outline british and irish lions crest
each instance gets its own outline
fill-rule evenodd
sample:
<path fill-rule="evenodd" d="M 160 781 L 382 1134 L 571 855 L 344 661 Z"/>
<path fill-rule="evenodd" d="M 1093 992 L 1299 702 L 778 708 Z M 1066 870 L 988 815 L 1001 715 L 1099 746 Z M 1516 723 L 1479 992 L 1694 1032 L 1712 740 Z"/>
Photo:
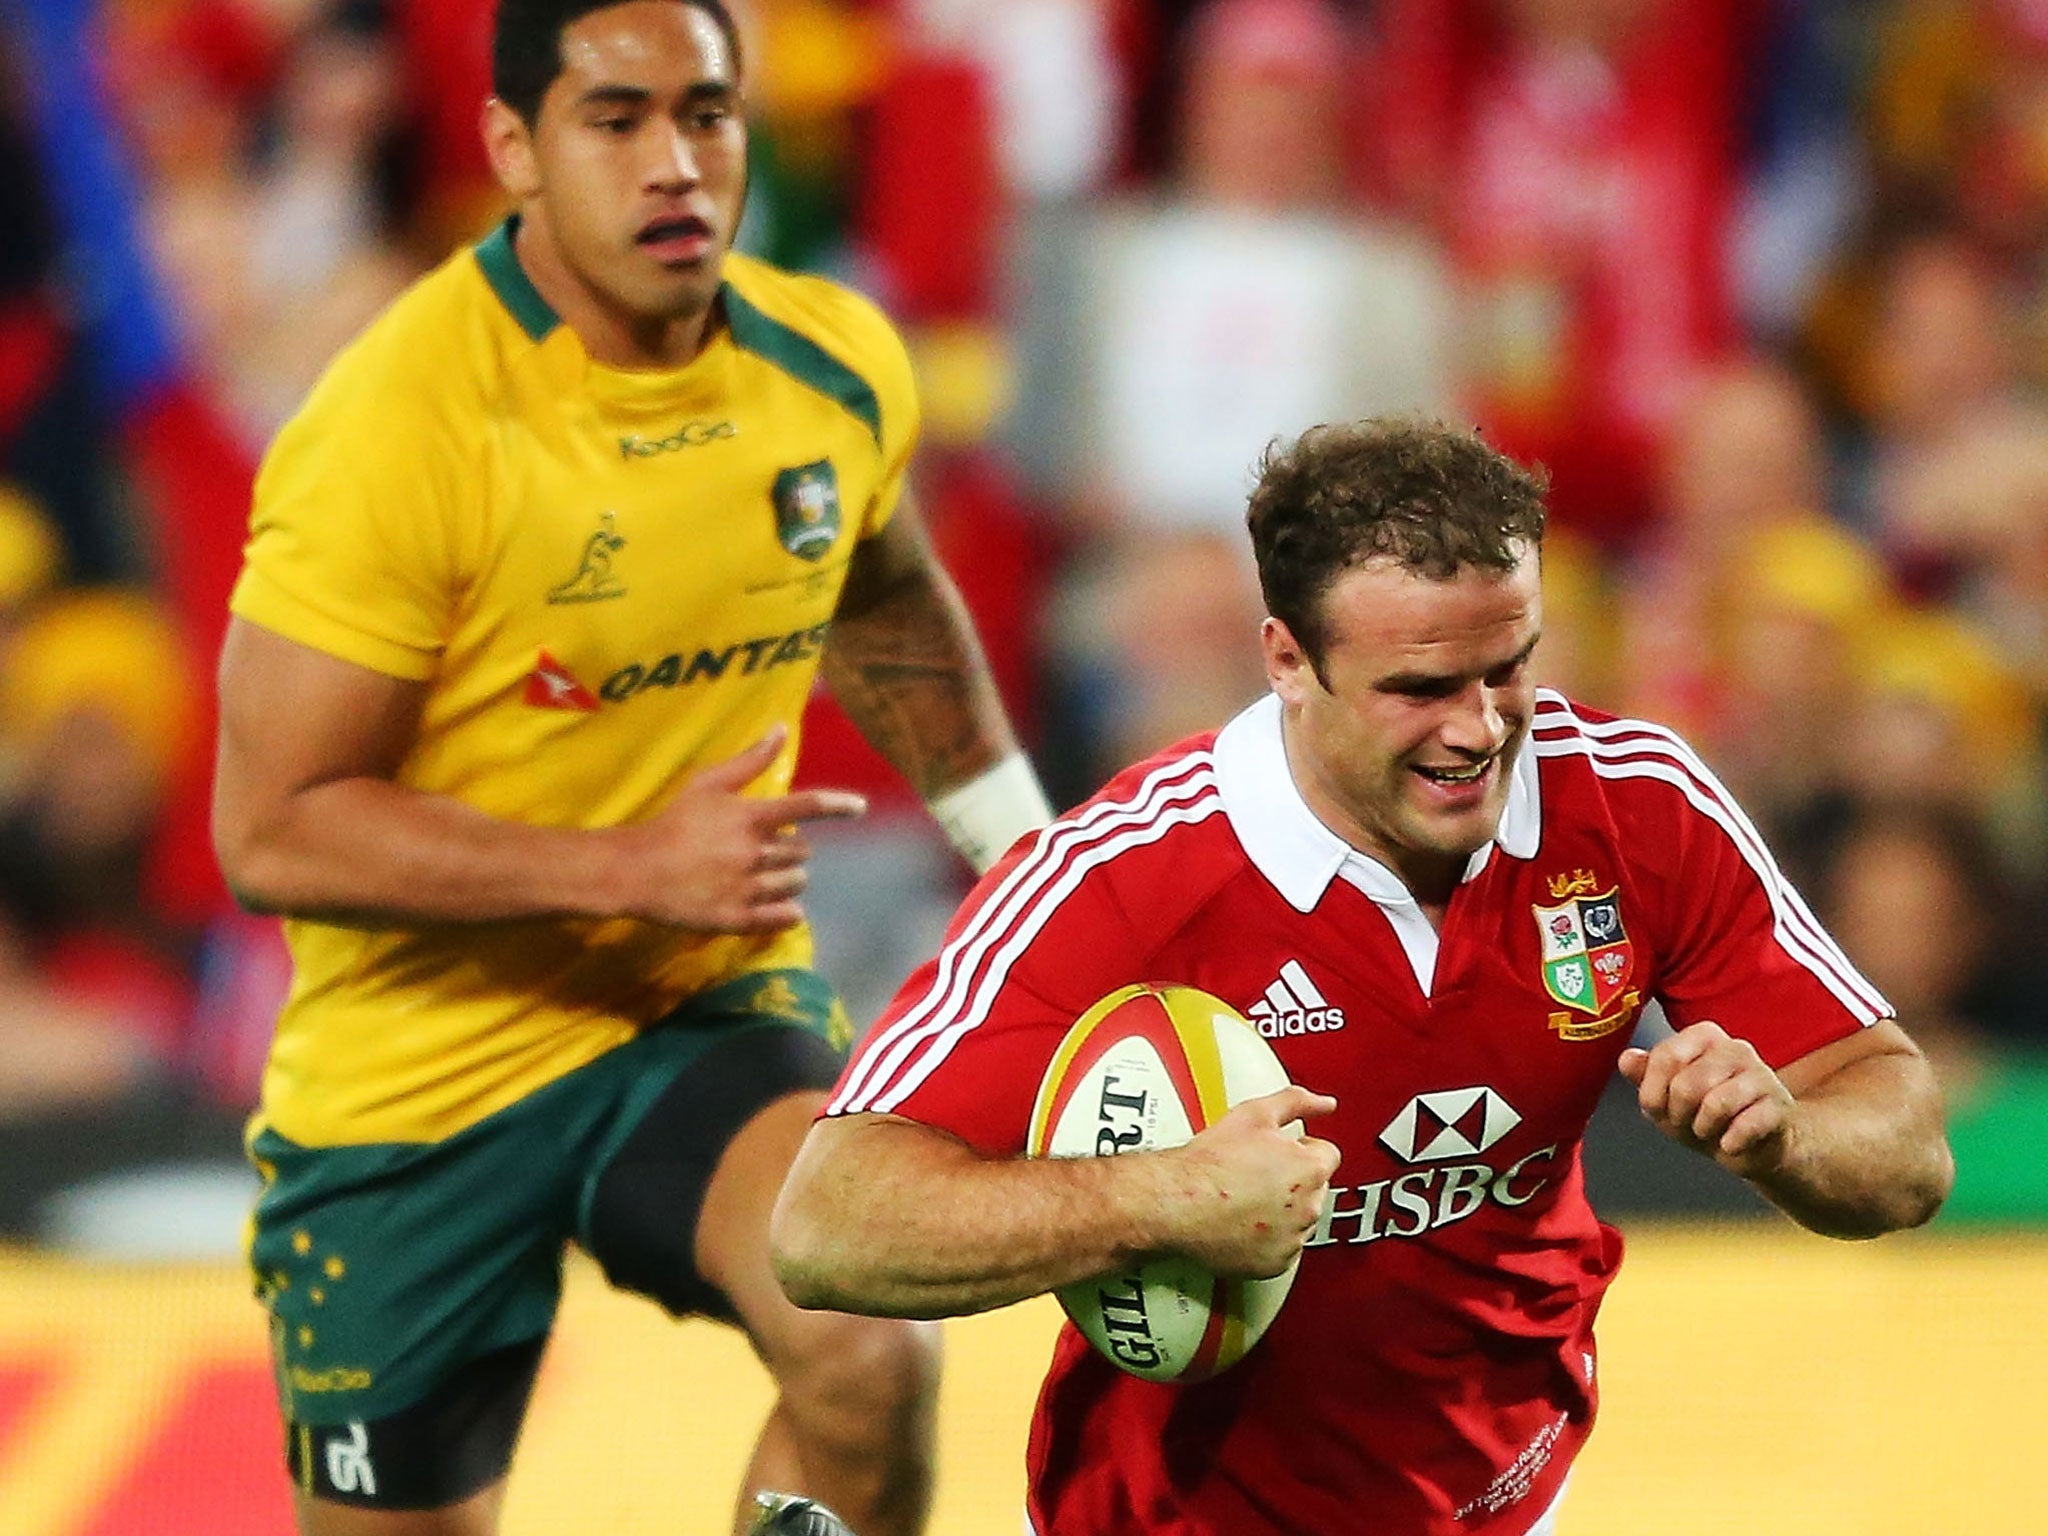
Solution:
<path fill-rule="evenodd" d="M 1641 994 L 1629 985 L 1634 975 L 1634 951 L 1623 922 L 1618 887 L 1592 894 L 1596 882 L 1587 870 L 1551 879 L 1552 894 L 1568 897 L 1558 905 L 1535 905 L 1532 909 L 1541 937 L 1542 977 L 1546 993 L 1569 1011 L 1551 1013 L 1549 1024 L 1567 1040 L 1595 1039 L 1630 1024 Z"/>
<path fill-rule="evenodd" d="M 842 518 L 837 475 L 830 460 L 822 460 L 781 471 L 776 477 L 771 492 L 780 542 L 791 554 L 810 561 L 820 560 L 838 539 Z"/>

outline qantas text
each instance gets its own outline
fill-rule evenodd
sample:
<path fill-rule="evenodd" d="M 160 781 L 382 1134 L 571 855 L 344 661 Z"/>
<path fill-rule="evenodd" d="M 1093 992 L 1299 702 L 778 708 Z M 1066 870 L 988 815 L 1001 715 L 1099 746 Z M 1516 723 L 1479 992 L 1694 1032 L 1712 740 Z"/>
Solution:
<path fill-rule="evenodd" d="M 622 702 L 648 689 L 686 686 L 702 681 L 715 681 L 727 675 L 747 676 L 782 665 L 813 660 L 819 654 L 830 625 L 821 623 L 799 631 L 746 640 L 715 651 L 704 647 L 688 657 L 683 652 L 671 653 L 650 664 L 632 663 L 608 676 L 598 690 L 608 702 Z"/>

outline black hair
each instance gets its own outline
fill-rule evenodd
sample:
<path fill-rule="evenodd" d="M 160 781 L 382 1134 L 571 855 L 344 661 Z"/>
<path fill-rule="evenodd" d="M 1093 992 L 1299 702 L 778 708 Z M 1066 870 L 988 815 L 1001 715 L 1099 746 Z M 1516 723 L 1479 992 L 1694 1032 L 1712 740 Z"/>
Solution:
<path fill-rule="evenodd" d="M 618 0 L 498 0 L 492 44 L 492 87 L 494 94 L 530 126 L 538 122 L 543 97 L 563 69 L 561 43 L 563 31 L 584 16 L 622 2 Z M 742 51 L 737 25 L 723 0 L 675 0 L 708 14 L 724 36 L 737 75 L 741 68 Z"/>

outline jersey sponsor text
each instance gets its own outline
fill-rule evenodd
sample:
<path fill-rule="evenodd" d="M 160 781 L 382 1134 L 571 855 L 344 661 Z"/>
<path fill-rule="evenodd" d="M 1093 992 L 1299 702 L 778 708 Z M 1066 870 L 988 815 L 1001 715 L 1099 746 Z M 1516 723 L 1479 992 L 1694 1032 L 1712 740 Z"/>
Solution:
<path fill-rule="evenodd" d="M 741 641 L 715 651 L 703 647 L 687 658 L 680 652 L 671 653 L 650 664 L 630 663 L 607 677 L 598 690 L 604 700 L 618 704 L 650 688 L 674 688 L 704 681 L 714 682 L 730 675 L 744 677 L 781 666 L 816 659 L 829 629 L 829 623 L 820 623 L 800 630 Z"/>
<path fill-rule="evenodd" d="M 1370 1243 L 1383 1238 L 1412 1238 L 1466 1219 L 1490 1202 L 1509 1209 L 1525 1205 L 1550 1182 L 1550 1167 L 1560 1148 L 1554 1143 L 1535 1150 L 1501 1169 L 1485 1162 L 1456 1163 L 1417 1169 L 1359 1186 L 1332 1186 L 1326 1195 L 1317 1225 L 1304 1247 Z"/>

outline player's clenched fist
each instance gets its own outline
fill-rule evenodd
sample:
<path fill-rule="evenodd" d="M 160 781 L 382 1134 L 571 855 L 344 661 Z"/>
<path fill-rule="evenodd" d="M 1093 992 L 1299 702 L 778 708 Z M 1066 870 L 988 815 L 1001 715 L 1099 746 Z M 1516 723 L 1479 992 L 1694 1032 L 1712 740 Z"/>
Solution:
<path fill-rule="evenodd" d="M 1716 1023 L 1701 1020 L 1647 1051 L 1635 1048 L 1624 1051 L 1618 1063 L 1622 1075 L 1636 1087 L 1644 1116 L 1674 1140 L 1707 1154 L 1733 1173 L 1747 1177 L 1771 1171 L 1782 1159 L 1784 1138 L 1795 1108 L 1794 1097 L 1748 1041 L 1732 1038 Z"/>
<path fill-rule="evenodd" d="M 800 791 L 773 798 L 748 797 L 741 792 L 773 764 L 787 735 L 780 726 L 744 751 L 693 776 L 657 816 L 610 833 L 629 915 L 679 927 L 730 933 L 769 932 L 802 921 L 801 894 L 806 887 L 809 846 L 797 825 L 809 819 L 859 817 L 867 807 L 861 795 L 835 790 Z"/>
<path fill-rule="evenodd" d="M 1287 1129 L 1295 1122 L 1331 1112 L 1336 1100 L 1295 1085 L 1240 1104 L 1184 1146 L 1160 1156 L 1177 1161 L 1185 1182 L 1175 1198 L 1168 1246 L 1190 1256 L 1218 1275 L 1261 1278 L 1279 1274 L 1293 1259 L 1316 1224 L 1340 1153 L 1332 1143 Z"/>

